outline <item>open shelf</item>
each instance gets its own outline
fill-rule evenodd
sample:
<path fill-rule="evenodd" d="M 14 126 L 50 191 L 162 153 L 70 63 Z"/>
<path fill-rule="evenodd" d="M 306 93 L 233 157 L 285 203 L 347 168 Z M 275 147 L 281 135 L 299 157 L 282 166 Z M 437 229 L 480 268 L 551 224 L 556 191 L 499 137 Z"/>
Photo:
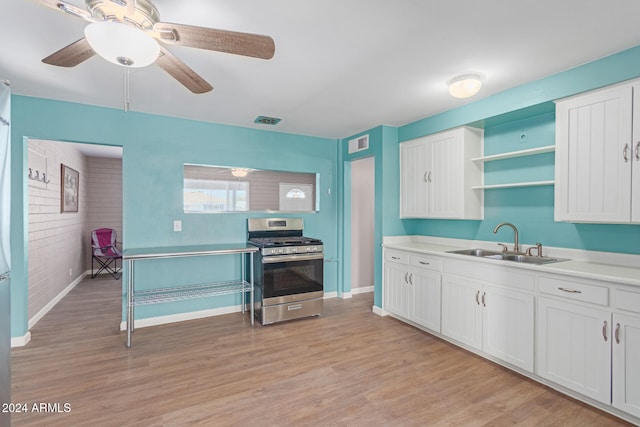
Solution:
<path fill-rule="evenodd" d="M 555 145 L 550 145 L 552 146 L 547 146 L 529 149 L 498 154 L 494 155 L 484 156 L 471 159 L 475 161 L 487 162 L 492 161 L 520 157 L 533 155 L 551 152 L 555 151 Z"/>
<path fill-rule="evenodd" d="M 515 183 L 495 184 L 490 185 L 476 186 L 472 187 L 472 189 L 477 190 L 481 189 L 485 190 L 505 188 L 529 187 L 534 186 L 548 186 L 556 184 L 554 180 L 549 180 L 547 181 L 535 181 Z"/>
<path fill-rule="evenodd" d="M 252 288 L 252 284 L 241 280 L 235 280 L 224 282 L 203 284 L 168 288 L 134 291 L 133 296 L 133 305 L 138 305 L 153 304 L 171 302 L 199 298 L 249 292 Z"/>

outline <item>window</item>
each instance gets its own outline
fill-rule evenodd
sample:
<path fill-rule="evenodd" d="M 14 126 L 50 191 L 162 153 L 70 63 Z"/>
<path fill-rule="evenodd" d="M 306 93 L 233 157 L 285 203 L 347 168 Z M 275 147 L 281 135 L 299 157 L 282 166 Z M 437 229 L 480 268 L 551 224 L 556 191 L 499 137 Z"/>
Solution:
<path fill-rule="evenodd" d="M 289 183 L 279 183 L 279 210 L 284 211 L 311 211 L 313 208 L 313 201 L 311 198 L 313 191 L 313 186 L 309 184 L 305 184 L 297 183 L 293 184 Z"/>
<path fill-rule="evenodd" d="M 227 211 L 249 211 L 249 182 L 243 181 L 229 181 L 202 179 L 191 179 L 185 178 L 184 183 L 184 208 L 186 213 L 201 213 Z"/>

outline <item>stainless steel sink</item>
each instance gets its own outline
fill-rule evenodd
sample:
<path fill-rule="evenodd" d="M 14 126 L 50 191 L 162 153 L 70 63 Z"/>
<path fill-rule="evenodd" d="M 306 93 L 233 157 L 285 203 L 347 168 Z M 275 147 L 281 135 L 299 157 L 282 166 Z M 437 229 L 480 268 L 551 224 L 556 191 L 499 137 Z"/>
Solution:
<path fill-rule="evenodd" d="M 447 251 L 451 253 L 472 256 L 493 259 L 538 265 L 559 262 L 569 260 L 564 258 L 546 257 L 542 256 L 540 257 L 521 254 L 507 253 L 482 249 L 464 249 L 462 250 Z"/>
<path fill-rule="evenodd" d="M 479 257 L 485 257 L 497 255 L 501 255 L 501 252 L 482 249 L 464 249 L 462 250 L 448 251 L 448 253 L 467 255 Z"/>

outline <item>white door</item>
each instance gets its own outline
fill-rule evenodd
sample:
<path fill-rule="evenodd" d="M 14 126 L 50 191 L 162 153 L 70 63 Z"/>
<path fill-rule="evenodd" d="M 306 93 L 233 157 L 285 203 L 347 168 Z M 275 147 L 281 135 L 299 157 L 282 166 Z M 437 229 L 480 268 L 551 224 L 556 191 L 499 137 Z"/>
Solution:
<path fill-rule="evenodd" d="M 461 218 L 464 214 L 462 205 L 464 198 L 463 192 L 464 186 L 463 179 L 464 175 L 461 169 L 464 164 L 462 160 L 463 156 L 463 142 L 461 130 L 442 134 L 431 142 L 431 157 L 430 162 L 431 166 L 428 176 L 429 216 L 437 218 Z"/>
<path fill-rule="evenodd" d="M 601 90 L 559 102 L 556 113 L 555 220 L 560 221 L 607 222 L 629 222 L 631 210 L 632 118 L 632 88 L 631 85 Z"/>
<path fill-rule="evenodd" d="M 537 364 L 538 375 L 573 390 L 606 404 L 611 404 L 611 314 L 608 312 L 550 299 L 538 297 L 537 345 Z"/>
<path fill-rule="evenodd" d="M 384 272 L 384 276 L 383 309 L 389 312 L 403 317 L 408 318 L 409 310 L 409 298 L 408 271 L 406 267 L 393 263 L 385 263 Z"/>
<path fill-rule="evenodd" d="M 441 276 L 439 272 L 425 270 L 423 269 L 413 269 L 410 278 L 410 282 L 412 290 L 411 297 L 411 320 L 436 332 L 440 332 L 440 324 Z"/>
<path fill-rule="evenodd" d="M 481 300 L 483 307 L 483 351 L 509 363 L 531 372 L 534 370 L 534 296 L 528 294 L 485 284 Z"/>
<path fill-rule="evenodd" d="M 631 216 L 632 215 L 631 221 L 635 223 L 640 223 L 640 85 L 634 85 L 634 120 L 633 127 L 634 131 L 632 152 L 630 154 L 632 161 L 632 182 L 631 186 L 632 192 L 631 198 L 632 208 Z"/>
<path fill-rule="evenodd" d="M 403 143 L 400 144 L 401 199 L 400 214 L 401 217 L 428 217 L 428 208 L 427 189 L 429 169 L 428 160 L 429 145 L 422 139 Z"/>
<path fill-rule="evenodd" d="M 613 406 L 640 418 L 640 318 L 614 314 L 613 352 L 612 378 L 613 391 L 612 398 Z"/>
<path fill-rule="evenodd" d="M 482 341 L 482 308 L 480 304 L 480 297 L 481 283 L 453 276 L 442 275 L 442 322 L 441 326 L 442 334 L 475 348 L 481 349 Z"/>
<path fill-rule="evenodd" d="M 351 227 L 351 290 L 354 294 L 363 288 L 372 287 L 374 283 L 374 261 L 375 241 L 374 237 L 375 225 L 375 211 L 374 207 L 375 193 L 375 157 L 369 157 L 351 162 Z"/>

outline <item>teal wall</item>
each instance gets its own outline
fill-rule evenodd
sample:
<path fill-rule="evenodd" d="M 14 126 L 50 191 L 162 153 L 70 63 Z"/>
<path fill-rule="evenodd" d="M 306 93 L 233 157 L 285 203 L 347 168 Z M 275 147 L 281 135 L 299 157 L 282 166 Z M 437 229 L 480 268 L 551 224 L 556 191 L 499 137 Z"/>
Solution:
<path fill-rule="evenodd" d="M 512 242 L 513 237 L 509 230 L 500 230 L 496 235 L 491 232 L 498 223 L 505 221 L 513 222 L 521 230 L 521 242 L 531 244 L 542 241 L 543 245 L 593 250 L 640 254 L 640 225 L 614 225 L 555 223 L 553 219 L 554 186 L 485 190 L 485 219 L 481 221 L 399 219 L 399 153 L 398 143 L 459 126 L 468 125 L 485 128 L 485 150 L 488 155 L 555 144 L 555 129 L 554 100 L 640 76 L 640 46 L 622 52 L 546 78 L 526 84 L 436 115 L 419 120 L 396 129 L 384 127 L 357 134 L 380 134 L 381 148 L 373 147 L 371 154 L 384 159 L 382 168 L 376 162 L 376 173 L 385 176 L 380 187 L 376 180 L 376 232 L 379 226 L 383 236 L 400 235 L 421 235 L 506 242 Z M 485 163 L 487 184 L 520 181 L 553 179 L 554 153 L 549 154 Z M 375 305 L 381 308 L 381 252 L 376 250 Z M 340 141 L 346 154 L 349 137 Z M 351 157 L 344 155 L 345 163 L 357 157 L 360 153 Z M 344 188 L 349 188 L 348 176 L 345 176 Z M 345 249 L 351 244 L 345 234 Z M 525 142 L 521 137 L 523 130 L 528 135 Z M 376 234 L 376 246 L 381 243 Z"/>
<path fill-rule="evenodd" d="M 485 221 L 399 220 L 399 142 L 463 125 L 484 126 L 487 152 L 495 153 L 552 144 L 554 131 L 553 100 L 640 76 L 640 46 L 617 54 L 397 128 L 380 126 L 339 141 L 185 120 L 19 96 L 12 96 L 12 336 L 23 336 L 27 330 L 27 201 L 25 137 L 123 146 L 124 222 L 124 247 L 168 246 L 189 243 L 241 242 L 245 240 L 247 215 L 233 214 L 209 215 L 183 215 L 181 192 L 183 163 L 204 163 L 320 173 L 320 213 L 304 215 L 306 234 L 323 238 L 326 253 L 325 273 L 326 291 L 349 292 L 350 204 L 349 161 L 365 156 L 375 156 L 376 219 L 375 224 L 376 260 L 380 260 L 382 236 L 416 234 L 500 241 L 510 241 L 509 232 L 490 233 L 497 222 L 512 221 L 521 229 L 523 242 L 594 250 L 640 253 L 640 226 L 553 223 L 553 186 L 485 191 Z M 141 287 L 177 280 L 191 282 L 203 280 L 216 266 L 200 258 L 180 262 L 190 273 L 182 275 L 173 260 L 141 267 L 145 277 Z M 521 172 L 544 180 L 552 171 L 553 153 L 487 165 L 487 180 L 511 180 Z M 239 300 L 221 298 L 213 300 L 201 300 L 137 310 L 137 318 L 237 304 Z M 367 133 L 370 137 L 370 150 L 348 155 L 348 140 Z M 381 263 L 377 261 L 375 272 L 375 306 L 381 306 Z M 234 274 L 240 266 L 231 262 L 219 270 L 221 276 Z M 183 220 L 183 233 L 173 233 L 173 219 Z M 527 143 L 522 143 L 521 130 L 527 130 Z"/>
<path fill-rule="evenodd" d="M 246 219 L 250 216 L 274 216 L 267 214 L 184 214 L 182 207 L 183 163 L 228 165 L 252 168 L 320 173 L 320 209 L 318 213 L 286 216 L 303 216 L 306 234 L 323 239 L 327 258 L 338 259 L 338 203 L 339 196 L 337 163 L 339 143 L 335 140 L 200 122 L 21 96 L 12 96 L 12 103 L 12 298 L 12 336 L 23 336 L 27 331 L 27 212 L 25 171 L 26 167 L 26 137 L 123 146 L 123 247 L 128 248 L 235 242 L 246 242 Z M 146 261 L 137 265 L 136 274 L 141 287 L 195 283 L 218 278 L 231 278 L 240 271 L 239 258 L 208 258 Z M 220 307 L 240 303 L 239 295 L 229 297 L 206 299 L 143 307 L 136 310 L 136 318 L 155 316 Z M 325 264 L 325 291 L 336 291 L 338 280 L 338 262 Z M 175 219 L 183 220 L 183 232 L 173 232 L 172 224 Z"/>
<path fill-rule="evenodd" d="M 415 234 L 416 229 L 414 224 L 408 223 L 399 219 L 399 200 L 398 195 L 400 179 L 399 172 L 399 156 L 397 128 L 386 126 L 380 126 L 367 132 L 360 133 L 344 139 L 341 143 L 342 147 L 341 158 L 343 162 L 344 187 L 343 224 L 343 260 L 342 283 L 344 292 L 350 292 L 351 264 L 350 252 L 351 244 L 351 198 L 350 163 L 355 160 L 373 156 L 375 160 L 375 198 L 374 205 L 375 213 L 374 228 L 375 260 L 380 260 L 382 256 L 382 238 L 386 235 L 400 235 Z M 351 154 L 348 153 L 348 141 L 366 134 L 369 134 L 369 149 Z M 382 282 L 382 265 L 377 261 L 374 265 L 374 287 L 378 290 Z M 381 293 L 376 291 L 374 297 L 375 306 L 381 306 Z M 389 202 L 396 199 L 397 203 Z"/>

